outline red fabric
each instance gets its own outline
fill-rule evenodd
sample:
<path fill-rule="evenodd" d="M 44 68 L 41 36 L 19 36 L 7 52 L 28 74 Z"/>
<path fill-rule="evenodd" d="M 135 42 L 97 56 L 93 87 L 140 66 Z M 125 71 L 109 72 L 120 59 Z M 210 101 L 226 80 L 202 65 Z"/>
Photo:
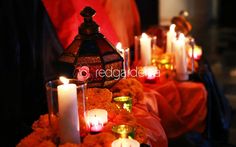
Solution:
<path fill-rule="evenodd" d="M 146 106 L 144 105 L 136 104 L 138 105 L 133 106 L 132 111 L 136 119 L 139 124 L 146 128 L 147 133 L 149 140 L 149 144 L 153 145 L 151 146 L 154 147 L 168 147 L 168 141 L 164 130 L 160 122 L 160 118 L 154 113 L 152 111 L 148 110 Z"/>
<path fill-rule="evenodd" d="M 207 93 L 205 88 L 202 83 L 185 82 L 180 82 L 170 81 L 162 85 L 154 84 L 144 84 L 145 90 L 146 92 L 151 93 L 155 95 L 155 97 L 148 97 L 151 99 L 155 98 L 157 104 L 158 110 L 156 114 L 160 117 L 162 125 L 168 138 L 174 138 L 184 134 L 189 131 L 194 131 L 202 133 L 204 131 L 206 123 L 207 107 Z"/>
<path fill-rule="evenodd" d="M 112 44 L 116 44 L 118 42 L 118 38 L 110 21 L 110 20 L 100 2 L 92 0 L 44 0 L 42 1 L 45 7 L 54 26 L 58 36 L 61 43 L 64 48 L 67 48 L 69 44 L 73 41 L 74 37 L 78 34 L 78 28 L 83 21 L 83 19 L 81 15 L 80 17 L 80 12 L 82 11 L 84 7 L 89 6 L 93 8 L 96 12 L 96 14 L 94 17 L 95 22 L 100 26 L 100 31 Z"/>

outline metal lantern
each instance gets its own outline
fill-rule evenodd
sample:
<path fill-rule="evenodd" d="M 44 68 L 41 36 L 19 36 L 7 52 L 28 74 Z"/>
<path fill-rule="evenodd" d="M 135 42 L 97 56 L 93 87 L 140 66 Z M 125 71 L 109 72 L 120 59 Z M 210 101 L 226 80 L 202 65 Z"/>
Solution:
<path fill-rule="evenodd" d="M 109 87 L 116 83 L 121 77 L 123 70 L 123 59 L 114 47 L 104 36 L 104 35 L 99 32 L 99 26 L 93 20 L 92 18 L 95 14 L 97 12 L 90 7 L 85 7 L 80 13 L 84 18 L 84 22 L 80 25 L 79 30 L 79 34 L 75 37 L 73 41 L 65 51 L 62 55 L 59 60 L 63 65 L 64 70 L 71 76 L 76 78 L 79 72 L 81 76 L 86 76 L 86 73 L 90 75 L 87 81 L 89 87 Z M 87 66 L 89 68 L 83 68 Z"/>

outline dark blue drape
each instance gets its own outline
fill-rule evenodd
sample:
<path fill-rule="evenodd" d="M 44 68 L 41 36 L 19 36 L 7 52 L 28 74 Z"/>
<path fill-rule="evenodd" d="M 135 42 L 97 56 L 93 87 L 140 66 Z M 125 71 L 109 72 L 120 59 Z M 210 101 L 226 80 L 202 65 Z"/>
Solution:
<path fill-rule="evenodd" d="M 58 40 L 55 32 L 48 16 L 40 0 L 2 0 L 0 3 L 0 37 L 1 35 L 0 44 L 0 72 L 1 88 L 1 122 L 3 123 L 2 128 L 1 146 L 13 146 L 31 131 L 31 125 L 34 120 L 38 119 L 39 115 L 47 112 L 47 105 L 44 86 L 45 82 L 56 77 L 57 73 L 55 69 L 56 62 L 58 57 L 63 51 L 62 47 Z"/>

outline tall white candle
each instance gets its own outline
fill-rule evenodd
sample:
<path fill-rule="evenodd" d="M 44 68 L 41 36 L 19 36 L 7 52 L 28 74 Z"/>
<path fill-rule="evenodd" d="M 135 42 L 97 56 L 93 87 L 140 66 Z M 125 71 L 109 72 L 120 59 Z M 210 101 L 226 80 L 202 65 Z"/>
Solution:
<path fill-rule="evenodd" d="M 168 32 L 167 33 L 167 37 L 166 35 L 167 39 L 166 37 L 167 41 L 166 52 L 169 53 L 173 53 L 174 52 L 173 49 L 173 41 L 175 40 L 176 36 L 175 27 L 177 26 L 175 24 L 171 24 Z"/>
<path fill-rule="evenodd" d="M 123 59 L 123 64 L 124 74 L 125 74 L 124 78 L 127 78 L 129 76 L 130 66 L 130 52 L 129 48 L 124 48 L 126 49 L 122 48 L 122 45 L 119 41 L 116 46 L 116 48 L 122 57 Z"/>
<path fill-rule="evenodd" d="M 59 115 L 59 128 L 60 142 L 63 143 L 69 142 L 79 144 L 80 142 L 79 121 L 78 114 L 77 95 L 77 88 L 75 84 L 69 84 L 69 80 L 63 77 L 60 77 L 60 79 L 64 84 L 57 86 L 58 94 Z"/>
<path fill-rule="evenodd" d="M 174 44 L 175 54 L 175 61 L 176 75 L 178 80 L 188 80 L 187 64 L 187 60 L 185 44 L 185 38 L 184 34 L 181 33 L 178 38 L 174 41 L 173 46 Z"/>
<path fill-rule="evenodd" d="M 152 41 L 151 37 L 149 37 L 146 33 L 142 33 L 140 40 L 140 47 L 141 53 L 140 51 L 141 55 L 141 62 L 143 66 L 150 65 L 151 63 L 151 39 Z"/>

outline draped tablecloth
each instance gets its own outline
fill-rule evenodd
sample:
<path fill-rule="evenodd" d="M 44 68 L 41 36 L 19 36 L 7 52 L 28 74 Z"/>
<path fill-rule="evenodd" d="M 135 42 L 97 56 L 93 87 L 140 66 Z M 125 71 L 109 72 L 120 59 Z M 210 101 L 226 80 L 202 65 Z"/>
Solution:
<path fill-rule="evenodd" d="M 169 81 L 161 84 L 148 84 L 144 83 L 145 98 L 143 102 L 147 104 L 153 112 L 161 119 L 161 123 L 163 127 L 168 138 L 175 138 L 186 133 L 191 131 L 196 132 L 202 133 L 205 129 L 206 125 L 207 107 L 207 92 L 203 84 L 199 83 L 186 81 L 186 82 Z"/>
<path fill-rule="evenodd" d="M 107 109 L 110 115 L 108 124 L 105 125 L 104 132 L 110 132 L 113 125 L 123 123 L 130 123 L 145 129 L 144 130 L 146 131 L 136 132 L 139 137 L 143 138 L 142 135 L 146 138 L 144 143 L 151 145 L 153 147 L 168 147 L 168 138 L 175 138 L 188 132 L 193 131 L 201 133 L 204 131 L 206 125 L 207 105 L 206 107 L 207 97 L 207 93 L 205 88 L 202 83 L 190 82 L 183 82 L 170 81 L 160 84 L 149 84 L 143 83 L 144 91 L 144 96 L 142 100 L 133 105 L 132 109 L 132 113 L 120 113 L 119 111 L 115 111 L 111 110 L 116 107 L 110 107 Z M 52 139 L 54 135 L 50 130 L 48 124 L 48 120 L 44 118 L 45 119 L 41 119 L 32 125 L 34 131 L 19 142 L 18 147 L 28 147 L 36 145 L 43 145 L 47 144 L 50 146 L 55 146 Z M 90 135 L 90 143 L 94 145 L 104 144 L 108 139 L 103 140 L 100 136 L 95 137 L 96 139 L 100 138 L 100 142 L 93 141 Z M 102 104 L 97 104 L 97 108 L 102 107 L 107 104 L 100 103 Z M 99 134 L 104 137 L 105 134 Z M 108 104 L 109 106 L 113 104 Z M 111 142 L 107 143 L 110 144 Z"/>

